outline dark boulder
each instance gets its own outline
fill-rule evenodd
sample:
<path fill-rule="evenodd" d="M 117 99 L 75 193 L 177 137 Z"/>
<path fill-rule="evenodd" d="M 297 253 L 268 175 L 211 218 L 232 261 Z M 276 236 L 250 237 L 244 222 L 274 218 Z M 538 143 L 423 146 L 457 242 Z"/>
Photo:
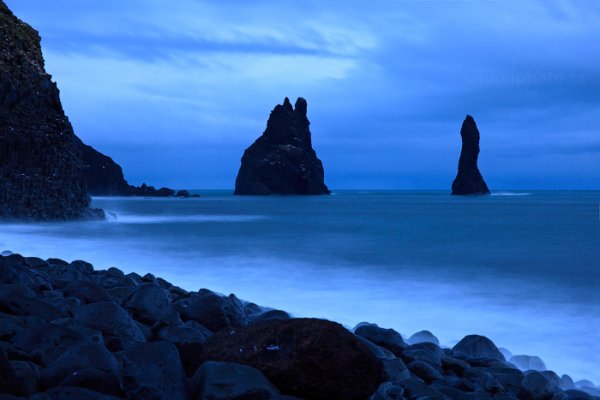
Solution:
<path fill-rule="evenodd" d="M 122 369 L 124 390 L 128 399 L 137 400 L 151 399 L 156 400 L 187 400 L 185 381 L 185 374 L 177 350 L 172 343 L 160 341 L 158 342 L 136 344 L 127 349 L 122 356 Z"/>
<path fill-rule="evenodd" d="M 175 197 L 186 198 L 190 197 L 191 196 L 189 192 L 190 191 L 184 190 L 180 190 L 175 193 Z"/>
<path fill-rule="evenodd" d="M 480 150 L 479 146 L 480 136 L 477 126 L 472 116 L 468 115 L 461 126 L 462 148 L 459 161 L 458 173 L 452 184 L 452 195 L 490 194 L 490 192 L 478 168 L 477 162 Z"/>
<path fill-rule="evenodd" d="M 227 297 L 225 297 L 205 289 L 203 289 L 196 295 L 186 300 L 180 310 L 181 316 L 186 320 L 193 320 L 198 322 L 213 332 L 223 329 L 237 328 L 242 327 L 247 325 L 247 319 L 241 301 L 233 294 Z"/>
<path fill-rule="evenodd" d="M 245 151 L 241 161 L 241 166 L 236 179 L 235 194 L 242 195 L 259 195 L 282 194 L 315 195 L 331 193 L 324 182 L 324 173 L 322 164 L 312 147 L 311 136 L 307 114 L 307 102 L 302 98 L 298 98 L 294 109 L 286 97 L 284 104 L 276 106 L 271 113 L 264 133 Z"/>
<path fill-rule="evenodd" d="M 97 369 L 84 369 L 78 370 L 70 374 L 61 382 L 60 386 L 75 387 L 83 388 L 107 395 L 114 396 L 120 396 L 123 394 L 121 388 L 120 376 L 115 374 L 114 372 L 108 372 Z"/>
<path fill-rule="evenodd" d="M 165 322 L 170 324 L 177 323 L 181 324 L 178 314 L 172 309 L 170 300 L 165 290 L 155 283 L 144 283 L 137 287 L 125 304 L 125 308 L 131 311 L 134 318 L 138 321 L 152 325 L 158 322 Z"/>
<path fill-rule="evenodd" d="M 442 374 L 435 368 L 429 364 L 423 361 L 417 360 L 408 364 L 408 369 L 418 377 L 422 379 L 425 383 L 431 384 L 433 381 L 443 379 Z"/>
<path fill-rule="evenodd" d="M 279 393 L 277 389 L 269 382 L 259 370 L 246 365 L 231 363 L 208 361 L 203 363 L 194 375 L 192 382 L 192 391 L 194 399 L 203 400 L 243 400 L 247 399 L 258 400 L 269 400 Z"/>
<path fill-rule="evenodd" d="M 14 392 L 22 396 L 28 396 L 34 394 L 39 390 L 41 381 L 40 367 L 31 362 L 17 360 L 15 361 L 11 361 L 11 365 L 15 375 L 14 386 L 18 389 Z"/>
<path fill-rule="evenodd" d="M 492 341 L 486 337 L 477 335 L 468 335 L 456 344 L 452 349 L 454 353 L 465 356 L 469 358 L 484 358 L 494 360 L 500 362 L 506 362 L 505 358 Z"/>
<path fill-rule="evenodd" d="M 377 345 L 385 348 L 393 352 L 394 354 L 399 355 L 405 347 L 405 344 L 401 335 L 393 329 L 389 329 L 381 328 L 375 324 L 362 323 L 354 329 L 355 334 L 365 338 Z"/>
<path fill-rule="evenodd" d="M 0 0 L 0 41 L 2 45 L 0 58 L 0 219 L 36 220 L 69 220 L 85 218 L 104 218 L 102 210 L 91 209 L 82 170 L 81 153 L 72 127 L 62 108 L 57 86 L 46 72 L 40 44 L 40 36 L 33 28 L 16 18 L 4 3 Z"/>
<path fill-rule="evenodd" d="M 34 293 L 28 288 L 19 284 L 0 284 L 0 311 L 13 315 L 30 316 L 36 316 L 44 319 L 50 321 L 57 318 L 66 317 L 67 313 L 58 307 L 47 302 L 36 298 Z"/>
<path fill-rule="evenodd" d="M 0 348 L 0 393 L 17 394 L 18 390 L 15 372 L 8 358 L 8 356 L 3 348 Z"/>
<path fill-rule="evenodd" d="M 86 303 L 103 302 L 112 301 L 111 295 L 101 286 L 89 280 L 76 280 L 71 282 L 64 287 L 63 292 L 64 296 L 71 296 L 79 298 L 84 304 Z"/>
<path fill-rule="evenodd" d="M 201 363 L 201 356 L 204 344 L 213 334 L 207 330 L 202 331 L 186 326 L 166 326 L 160 330 L 156 336 L 159 339 L 173 343 L 176 347 L 178 351 L 185 370 L 187 375 L 191 377 Z"/>
<path fill-rule="evenodd" d="M 129 315 L 119 306 L 111 302 L 99 302 L 97 303 L 91 303 L 81 307 L 74 316 L 75 321 L 79 324 L 92 329 L 98 330 L 104 335 L 107 345 L 111 351 L 119 350 L 131 343 L 144 342 L 145 338 L 137 325 Z"/>
<path fill-rule="evenodd" d="M 79 387 L 68 387 L 59 387 L 51 389 L 40 395 L 35 395 L 29 398 L 31 400 L 101 400 L 118 400 L 122 398 L 116 397 Z"/>
<path fill-rule="evenodd" d="M 69 376 L 80 370 L 94 369 L 110 375 L 116 378 L 119 374 L 117 363 L 113 356 L 103 345 L 91 344 L 87 344 L 74 347 L 66 351 L 59 357 L 52 362 L 42 373 L 42 379 L 45 387 L 54 387 L 58 386 Z"/>
<path fill-rule="evenodd" d="M 365 399 L 375 392 L 382 380 L 383 373 L 381 364 L 355 336 L 337 323 L 316 319 L 293 319 L 285 321 L 274 321 L 235 330 L 216 333 L 205 345 L 204 359 L 245 364 L 252 366 L 260 370 L 283 393 L 303 398 L 339 400 Z"/>
<path fill-rule="evenodd" d="M 530 371 L 525 377 L 522 382 L 522 389 L 519 397 L 526 400 L 538 400 L 551 399 L 558 388 L 558 385 L 550 379 L 549 379 L 541 373 L 536 371 Z"/>

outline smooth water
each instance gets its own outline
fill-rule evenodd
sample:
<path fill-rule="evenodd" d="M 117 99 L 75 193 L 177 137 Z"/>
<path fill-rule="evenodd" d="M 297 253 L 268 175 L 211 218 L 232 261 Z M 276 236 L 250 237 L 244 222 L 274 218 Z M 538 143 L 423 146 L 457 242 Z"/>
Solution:
<path fill-rule="evenodd" d="M 94 198 L 94 205 L 116 214 L 110 221 L 27 225 L 2 225 L 0 248 L 32 256 L 88 260 L 98 268 L 117 266 L 127 272 L 152 273 L 191 291 L 204 287 L 223 293 L 235 293 L 241 298 L 288 311 L 295 315 L 330 318 L 352 327 L 361 320 L 396 329 L 405 336 L 426 328 L 437 334 L 442 344 L 451 345 L 469 333 L 483 334 L 516 354 L 540 355 L 555 372 L 569 374 L 575 379 L 588 378 L 600 384 L 600 192 L 499 192 L 485 197 L 453 197 L 444 192 L 366 192 L 341 192 L 319 197 L 237 197 L 224 192 L 209 192 L 199 199 Z"/>

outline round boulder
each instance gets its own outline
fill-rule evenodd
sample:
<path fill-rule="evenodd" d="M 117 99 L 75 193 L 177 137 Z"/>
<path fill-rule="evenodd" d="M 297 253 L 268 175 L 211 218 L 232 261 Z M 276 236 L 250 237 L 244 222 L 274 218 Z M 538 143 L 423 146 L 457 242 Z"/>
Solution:
<path fill-rule="evenodd" d="M 455 354 L 466 356 L 468 358 L 485 358 L 495 360 L 504 363 L 506 360 L 503 355 L 492 341 L 486 337 L 477 335 L 469 335 L 465 337 L 454 346 L 452 350 Z"/>
<path fill-rule="evenodd" d="M 240 329 L 217 333 L 211 337 L 205 345 L 204 359 L 245 364 L 259 369 L 282 393 L 300 397 L 318 400 L 362 400 L 368 398 L 380 385 L 383 374 L 382 365 L 355 336 L 338 323 L 317 319 L 293 319 L 282 321 L 272 321 Z"/>

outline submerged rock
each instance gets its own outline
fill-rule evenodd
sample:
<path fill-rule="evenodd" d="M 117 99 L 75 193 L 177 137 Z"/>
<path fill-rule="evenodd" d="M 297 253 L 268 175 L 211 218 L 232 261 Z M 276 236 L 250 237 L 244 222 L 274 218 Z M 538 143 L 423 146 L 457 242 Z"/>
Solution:
<path fill-rule="evenodd" d="M 307 102 L 302 98 L 298 98 L 293 109 L 289 99 L 285 98 L 284 104 L 276 106 L 271 113 L 264 133 L 245 151 L 241 161 L 241 166 L 236 179 L 235 194 L 242 195 L 259 195 L 282 194 L 317 195 L 330 193 L 324 182 L 324 172 L 322 164 L 312 147 L 311 134 L 307 117 Z"/>
<path fill-rule="evenodd" d="M 472 116 L 468 114 L 461 127 L 462 147 L 458 169 L 458 173 L 452 184 L 452 195 L 489 194 L 489 190 L 478 168 L 477 162 L 480 150 L 479 146 L 480 136 L 477 126 Z"/>
<path fill-rule="evenodd" d="M 33 28 L 16 18 L 4 3 L 0 0 L 0 196 L 0 219 L 35 220 L 70 220 L 86 218 L 104 218 L 103 211 L 90 208 L 90 199 L 86 191 L 80 148 L 72 127 L 62 108 L 57 86 L 46 72 L 40 44 L 40 36 Z"/>

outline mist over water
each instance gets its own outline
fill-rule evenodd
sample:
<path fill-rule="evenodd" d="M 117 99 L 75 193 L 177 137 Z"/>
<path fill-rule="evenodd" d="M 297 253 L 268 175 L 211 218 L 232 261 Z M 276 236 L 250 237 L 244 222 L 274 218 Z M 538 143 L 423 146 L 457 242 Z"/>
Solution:
<path fill-rule="evenodd" d="M 363 320 L 396 329 L 406 337 L 419 330 L 430 330 L 447 346 L 474 332 L 490 337 L 498 346 L 507 348 L 514 354 L 540 355 L 550 370 L 600 382 L 600 229 L 599 212 L 600 192 L 499 192 L 483 197 L 453 197 L 444 192 L 341 192 L 322 197 L 236 197 L 224 192 L 211 192 L 198 199 L 94 198 L 94 205 L 114 214 L 109 221 L 1 226 L 0 248 L 30 256 L 88 260 L 98 269 L 116 266 L 127 272 L 152 273 L 190 291 L 204 287 L 267 306 L 287 310 L 295 315 L 334 319 L 350 327 Z"/>

